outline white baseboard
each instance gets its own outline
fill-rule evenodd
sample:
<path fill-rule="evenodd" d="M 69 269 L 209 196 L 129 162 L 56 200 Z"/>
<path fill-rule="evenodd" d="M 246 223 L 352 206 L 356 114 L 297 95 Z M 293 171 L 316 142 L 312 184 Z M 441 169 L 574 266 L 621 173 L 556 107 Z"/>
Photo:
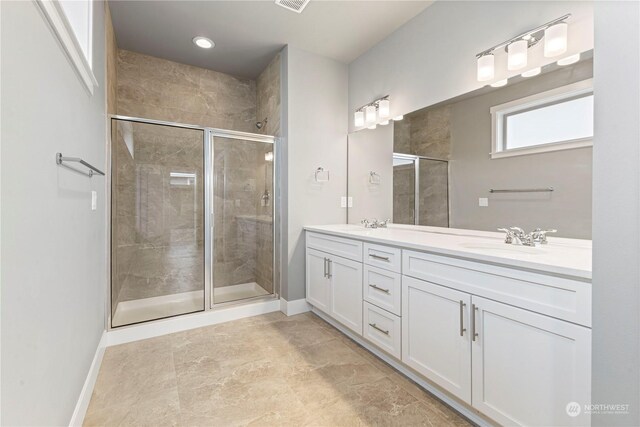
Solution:
<path fill-rule="evenodd" d="M 401 373 L 408 378 L 430 393 L 478 426 L 485 427 L 493 426 L 492 422 L 478 413 L 472 408 L 450 396 L 426 380 L 396 359 L 347 328 L 343 326 L 333 319 L 321 311 L 311 305 L 311 311 L 354 341 Z"/>
<path fill-rule="evenodd" d="M 280 301 L 276 299 L 255 302 L 235 306 L 225 307 L 215 310 L 183 315 L 148 323 L 124 327 L 108 331 L 106 345 L 111 346 L 151 338 L 168 334 L 226 322 L 243 318 L 274 312 L 280 310 Z"/>
<path fill-rule="evenodd" d="M 107 339 L 106 331 L 104 331 L 99 342 L 91 365 L 83 386 L 70 421 L 69 426 L 74 427 L 78 427 L 82 426 L 89 405 L 105 351 Z"/>
<path fill-rule="evenodd" d="M 306 302 L 306 298 L 290 301 L 286 300 L 282 298 L 280 300 L 280 311 L 284 313 L 285 315 L 290 316 L 300 314 L 306 312 L 311 311 L 311 306 Z"/>

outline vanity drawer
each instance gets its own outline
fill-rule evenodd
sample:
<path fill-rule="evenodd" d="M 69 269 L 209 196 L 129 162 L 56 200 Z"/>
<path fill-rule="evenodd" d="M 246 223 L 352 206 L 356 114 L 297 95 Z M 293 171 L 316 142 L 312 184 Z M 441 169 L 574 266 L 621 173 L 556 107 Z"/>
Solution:
<path fill-rule="evenodd" d="M 585 326 L 591 327 L 591 283 L 507 267 L 426 253 L 403 250 L 403 274 L 412 277 L 497 301 Z"/>
<path fill-rule="evenodd" d="M 401 318 L 364 301 L 364 332 L 363 334 L 366 339 L 398 359 L 401 359 Z"/>
<path fill-rule="evenodd" d="M 363 292 L 364 300 L 383 309 L 398 315 L 401 313 L 401 274 L 371 266 L 365 265 L 364 270 Z"/>
<path fill-rule="evenodd" d="M 306 247 L 318 250 L 345 258 L 360 262 L 362 261 L 363 242 L 320 233 L 306 232 Z"/>
<path fill-rule="evenodd" d="M 402 264 L 401 249 L 376 244 L 364 243 L 364 261 L 366 264 L 400 273 Z"/>

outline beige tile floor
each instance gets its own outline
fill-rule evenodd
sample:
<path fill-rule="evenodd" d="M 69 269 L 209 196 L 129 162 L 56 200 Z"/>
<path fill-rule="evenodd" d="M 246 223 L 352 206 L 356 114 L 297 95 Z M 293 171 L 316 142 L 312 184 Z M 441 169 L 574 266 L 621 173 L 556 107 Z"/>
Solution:
<path fill-rule="evenodd" d="M 309 313 L 288 317 L 279 312 L 107 348 L 84 424 L 88 426 L 162 426 L 166 425 L 197 426 L 275 425 L 280 426 L 325 426 L 398 425 L 457 426 L 470 425 L 466 420 L 313 314 Z"/>

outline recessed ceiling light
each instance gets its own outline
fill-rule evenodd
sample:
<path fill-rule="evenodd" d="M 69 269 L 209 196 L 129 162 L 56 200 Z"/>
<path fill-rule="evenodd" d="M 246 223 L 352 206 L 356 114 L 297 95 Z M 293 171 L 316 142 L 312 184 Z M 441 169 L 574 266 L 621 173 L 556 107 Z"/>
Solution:
<path fill-rule="evenodd" d="M 204 49 L 208 49 L 212 48 L 216 45 L 213 41 L 206 37 L 201 36 L 197 36 L 192 39 L 192 40 L 195 45 L 199 47 Z"/>

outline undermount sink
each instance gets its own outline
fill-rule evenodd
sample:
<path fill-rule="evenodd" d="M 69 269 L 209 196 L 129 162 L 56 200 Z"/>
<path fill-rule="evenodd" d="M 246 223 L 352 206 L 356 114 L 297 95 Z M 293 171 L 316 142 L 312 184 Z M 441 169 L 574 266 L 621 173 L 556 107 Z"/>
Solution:
<path fill-rule="evenodd" d="M 460 246 L 467 249 L 484 250 L 491 252 L 508 253 L 517 253 L 537 255 L 538 254 L 545 254 L 549 252 L 542 247 L 538 246 L 534 247 L 508 244 L 501 242 L 502 243 L 494 242 L 474 242 L 472 243 L 461 243 Z"/>

